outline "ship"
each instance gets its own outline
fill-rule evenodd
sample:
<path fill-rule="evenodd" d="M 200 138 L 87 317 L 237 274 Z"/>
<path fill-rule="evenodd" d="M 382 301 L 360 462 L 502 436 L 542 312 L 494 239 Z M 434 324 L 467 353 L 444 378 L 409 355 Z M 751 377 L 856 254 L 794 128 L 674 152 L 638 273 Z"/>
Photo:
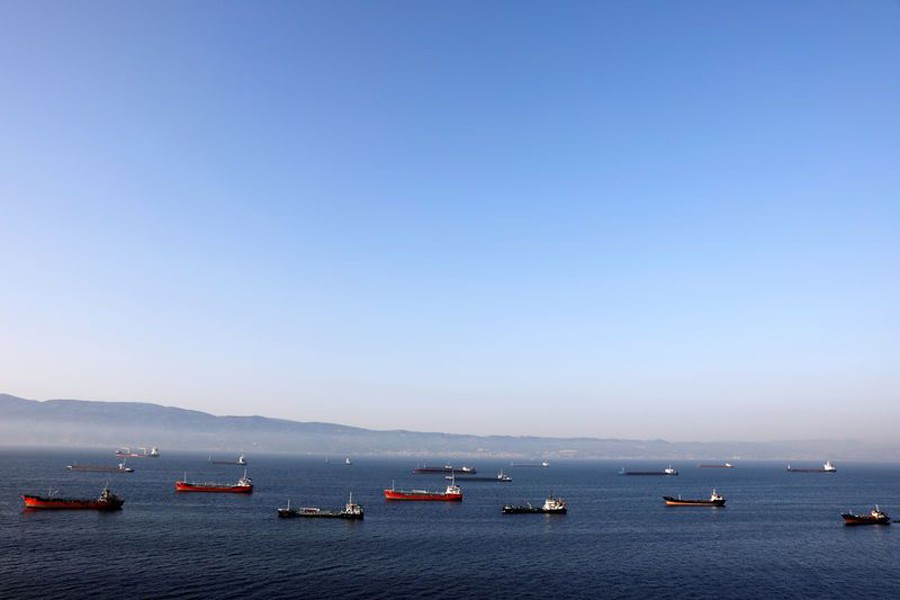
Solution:
<path fill-rule="evenodd" d="M 249 494 L 253 492 L 253 485 L 245 470 L 244 474 L 237 482 L 233 484 L 210 482 L 187 482 L 186 473 L 184 479 L 175 482 L 175 488 L 177 492 L 201 492 L 224 493 L 234 493 Z"/>
<path fill-rule="evenodd" d="M 661 471 L 628 471 L 623 467 L 618 474 L 621 475 L 650 476 L 674 476 L 678 475 L 678 471 L 670 465 Z"/>
<path fill-rule="evenodd" d="M 835 466 L 828 459 L 821 468 L 799 468 L 793 467 L 789 464 L 786 470 L 789 472 L 812 473 L 835 473 L 837 470 Z"/>
<path fill-rule="evenodd" d="M 66 467 L 69 471 L 88 472 L 121 473 L 130 473 L 134 471 L 134 469 L 126 466 L 124 459 L 123 461 L 116 466 L 89 464 L 82 464 L 74 463 Z"/>
<path fill-rule="evenodd" d="M 351 493 L 348 500 L 343 509 L 333 510 L 324 510 L 319 508 L 313 507 L 291 508 L 289 500 L 287 507 L 277 509 L 278 517 L 285 518 L 334 518 L 356 520 L 360 520 L 364 518 L 364 510 L 362 506 L 353 502 Z"/>
<path fill-rule="evenodd" d="M 844 524 L 849 526 L 856 525 L 890 525 L 891 521 L 890 517 L 877 506 L 879 505 L 875 505 L 868 515 L 858 515 L 850 513 L 842 513 L 841 516 L 844 520 Z"/>
<path fill-rule="evenodd" d="M 392 488 L 384 490 L 384 496 L 386 500 L 414 501 L 461 501 L 463 497 L 462 491 L 460 487 L 456 485 L 455 481 L 451 481 L 444 492 L 437 491 L 417 490 L 396 490 L 392 485 Z"/>
<path fill-rule="evenodd" d="M 511 462 L 510 465 L 512 467 L 543 467 L 545 468 L 550 466 L 548 461 L 543 461 L 539 463 L 521 463 Z"/>
<path fill-rule="evenodd" d="M 119 457 L 144 458 L 150 457 L 153 458 L 158 458 L 160 454 L 158 447 L 152 447 L 148 453 L 146 447 L 140 447 L 136 451 L 129 447 L 124 447 L 115 451 L 115 455 Z"/>
<path fill-rule="evenodd" d="M 666 506 L 685 506 L 708 507 L 724 507 L 726 499 L 713 489 L 709 499 L 682 499 L 680 495 L 677 498 L 669 496 L 663 496 Z"/>
<path fill-rule="evenodd" d="M 228 465 L 233 465 L 246 466 L 247 462 L 244 455 L 240 454 L 238 458 L 235 460 L 230 461 L 226 460 L 214 460 L 210 457 L 209 462 L 213 464 Z"/>
<path fill-rule="evenodd" d="M 104 487 L 98 498 L 76 499 L 55 497 L 52 493 L 45 496 L 22 494 L 25 509 L 32 510 L 44 509 L 51 510 L 90 510 L 109 511 L 120 510 L 125 501 L 110 491 L 108 487 Z"/>
<path fill-rule="evenodd" d="M 729 469 L 734 468 L 733 464 L 726 462 L 725 463 L 707 464 L 697 464 L 698 468 L 724 468 Z"/>
<path fill-rule="evenodd" d="M 459 480 L 468 482 L 472 481 L 477 482 L 511 482 L 512 478 L 501 470 L 497 475 L 492 477 L 488 476 L 467 476 L 463 475 L 459 477 Z M 454 475 L 446 475 L 444 479 L 453 480 L 457 477 Z"/>
<path fill-rule="evenodd" d="M 567 514 L 567 505 L 565 499 L 550 495 L 544 502 L 542 506 L 536 507 L 527 502 L 525 505 L 504 505 L 502 509 L 502 514 Z"/>
<path fill-rule="evenodd" d="M 457 467 L 450 465 L 445 465 L 442 467 L 428 467 L 423 465 L 412 470 L 412 474 L 452 474 L 473 475 L 477 473 L 477 468 L 466 466 Z"/>

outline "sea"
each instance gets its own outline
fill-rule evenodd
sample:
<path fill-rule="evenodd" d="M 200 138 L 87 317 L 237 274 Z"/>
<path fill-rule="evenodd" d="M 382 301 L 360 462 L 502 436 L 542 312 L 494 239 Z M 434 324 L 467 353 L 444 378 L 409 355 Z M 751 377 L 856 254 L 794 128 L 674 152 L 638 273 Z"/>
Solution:
<path fill-rule="evenodd" d="M 844 527 L 841 512 L 868 512 L 875 504 L 900 518 L 900 465 L 842 461 L 833 456 L 837 473 L 788 473 L 784 462 L 733 461 L 735 469 L 699 468 L 696 461 L 671 461 L 679 476 L 620 476 L 619 470 L 662 470 L 669 461 L 554 461 L 547 467 L 513 467 L 509 461 L 489 458 L 452 461 L 476 467 L 479 475 L 510 474 L 512 482 L 460 482 L 465 497 L 461 503 L 384 501 L 384 488 L 442 490 L 447 482 L 439 475 L 412 475 L 417 464 L 442 465 L 447 459 L 353 457 L 349 467 L 341 457 L 247 454 L 247 472 L 255 484 L 253 495 L 175 493 L 174 482 L 186 475 L 189 480 L 235 482 L 245 467 L 210 464 L 208 454 L 165 451 L 157 458 L 128 459 L 134 474 L 69 472 L 65 466 L 74 462 L 116 464 L 112 451 L 0 448 L 0 598 L 173 598 L 517 598 L 836 598 L 900 598 L 900 525 Z M 118 512 L 23 510 L 20 494 L 54 492 L 63 497 L 95 497 L 106 484 L 126 501 Z M 279 519 L 275 510 L 286 505 L 341 509 L 350 494 L 365 508 L 365 520 Z M 568 515 L 501 515 L 503 504 L 540 504 L 550 494 L 567 499 Z M 728 499 L 725 508 L 665 507 L 662 495 L 707 498 L 714 487 Z M 793 465 L 819 466 L 825 458 Z"/>

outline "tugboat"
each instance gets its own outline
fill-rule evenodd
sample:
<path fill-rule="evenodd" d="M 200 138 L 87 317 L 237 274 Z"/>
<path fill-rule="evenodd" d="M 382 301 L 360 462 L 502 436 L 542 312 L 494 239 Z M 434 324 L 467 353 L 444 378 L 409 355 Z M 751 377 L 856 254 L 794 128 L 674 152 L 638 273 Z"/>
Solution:
<path fill-rule="evenodd" d="M 450 474 L 473 475 L 477 473 L 477 468 L 466 466 L 457 467 L 450 465 L 445 465 L 442 467 L 428 467 L 423 465 L 423 466 L 414 468 L 412 471 L 413 474 Z"/>
<path fill-rule="evenodd" d="M 300 517 L 311 518 L 334 518 L 356 520 L 362 520 L 364 517 L 364 511 L 361 505 L 352 502 L 352 492 L 343 510 L 323 510 L 319 508 L 312 507 L 290 508 L 290 500 L 287 507 L 277 509 L 278 517 L 285 518 L 296 518 Z"/>
<path fill-rule="evenodd" d="M 815 473 L 835 473 L 837 470 L 835 466 L 828 460 L 823 464 L 822 468 L 793 468 L 790 464 L 786 467 L 788 472 Z"/>
<path fill-rule="evenodd" d="M 453 479 L 444 492 L 421 490 L 395 490 L 393 486 L 389 489 L 384 489 L 384 496 L 386 500 L 421 501 L 461 501 L 463 497 L 461 488 L 455 484 Z"/>
<path fill-rule="evenodd" d="M 47 496 L 40 496 L 23 494 L 24 507 L 29 510 L 38 509 L 61 510 L 90 510 L 109 511 L 120 510 L 125 501 L 110 491 L 108 487 L 104 487 L 98 499 L 73 499 L 54 497 L 52 493 Z"/>
<path fill-rule="evenodd" d="M 858 515 L 850 513 L 844 513 L 841 515 L 844 520 L 844 524 L 848 526 L 857 525 L 890 525 L 891 521 L 890 517 L 885 512 L 881 511 L 877 504 L 872 511 L 867 515 Z"/>
<path fill-rule="evenodd" d="M 177 492 L 204 492 L 235 493 L 250 494 L 253 490 L 252 480 L 247 476 L 246 469 L 243 476 L 235 484 L 228 484 L 209 482 L 187 482 L 186 474 L 184 479 L 175 482 L 175 488 Z"/>
<path fill-rule="evenodd" d="M 125 461 L 124 460 L 116 466 L 81 464 L 74 463 L 66 467 L 69 471 L 90 472 L 123 473 L 130 473 L 134 471 L 134 469 L 125 465 Z"/>
<path fill-rule="evenodd" d="M 565 499 L 558 497 L 554 497 L 550 495 L 541 507 L 536 507 L 528 503 L 525 505 L 504 505 L 502 509 L 502 514 L 567 514 L 567 505 Z"/>
<path fill-rule="evenodd" d="M 722 507 L 725 505 L 726 499 L 722 496 L 714 489 L 709 499 L 682 499 L 680 496 L 676 498 L 669 496 L 663 496 L 666 506 L 689 506 L 712 507 Z"/>

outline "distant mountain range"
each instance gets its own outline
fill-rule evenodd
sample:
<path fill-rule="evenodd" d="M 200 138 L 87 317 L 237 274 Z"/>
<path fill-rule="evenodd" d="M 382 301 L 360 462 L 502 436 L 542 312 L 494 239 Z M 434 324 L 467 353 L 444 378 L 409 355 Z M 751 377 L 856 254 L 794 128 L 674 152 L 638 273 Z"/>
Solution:
<path fill-rule="evenodd" d="M 558 438 L 523 436 L 483 436 L 398 430 L 382 431 L 318 422 L 300 422 L 256 416 L 217 416 L 202 412 L 148 403 L 71 400 L 34 401 L 0 393 L 0 445 L 95 447 L 154 446 L 171 450 L 271 452 L 342 456 L 370 455 L 424 457 L 488 457 L 532 460 L 568 458 L 599 459 L 726 460 L 776 459 L 822 461 L 828 458 L 835 460 L 900 460 L 900 450 L 896 447 L 851 440 L 782 441 L 761 443 L 729 441 L 703 443 L 591 438 Z"/>

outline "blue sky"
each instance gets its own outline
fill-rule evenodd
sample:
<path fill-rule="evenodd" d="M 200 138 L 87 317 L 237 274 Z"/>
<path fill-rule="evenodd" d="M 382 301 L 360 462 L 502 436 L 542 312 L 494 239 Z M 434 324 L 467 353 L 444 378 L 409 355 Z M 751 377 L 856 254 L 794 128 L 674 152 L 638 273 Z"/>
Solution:
<path fill-rule="evenodd" d="M 900 3 L 862 2 L 7 2 L 0 4 L 0 371 L 0 390 L 25 397 L 147 401 L 223 414 L 250 414 L 374 427 L 478 433 L 711 440 L 852 437 L 891 442 L 899 418 L 900 299 Z"/>

